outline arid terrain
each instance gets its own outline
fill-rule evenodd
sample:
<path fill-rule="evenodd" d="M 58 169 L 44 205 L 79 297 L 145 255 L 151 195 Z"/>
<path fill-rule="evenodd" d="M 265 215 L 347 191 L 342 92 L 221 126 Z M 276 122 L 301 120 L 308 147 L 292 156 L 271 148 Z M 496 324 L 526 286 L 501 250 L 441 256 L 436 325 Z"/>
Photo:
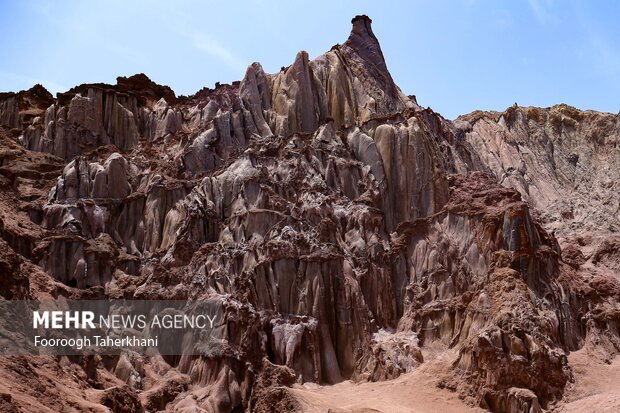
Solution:
<path fill-rule="evenodd" d="M 333 412 L 620 412 L 620 116 L 559 105 L 547 108 L 512 106 L 501 112 L 474 112 L 450 121 L 402 93 L 392 79 L 368 16 L 355 16 L 349 39 L 312 60 L 303 51 L 277 73 L 266 74 L 259 63 L 252 63 L 241 81 L 203 89 L 191 96 L 180 96 L 142 74 L 117 78 L 117 84 L 82 84 L 54 97 L 40 85 L 18 93 L 0 93 L 0 294 L 5 300 L 60 299 L 219 300 L 224 310 L 225 351 L 218 355 L 143 356 L 129 352 L 120 356 L 6 356 L 0 358 L 0 412 Z"/>

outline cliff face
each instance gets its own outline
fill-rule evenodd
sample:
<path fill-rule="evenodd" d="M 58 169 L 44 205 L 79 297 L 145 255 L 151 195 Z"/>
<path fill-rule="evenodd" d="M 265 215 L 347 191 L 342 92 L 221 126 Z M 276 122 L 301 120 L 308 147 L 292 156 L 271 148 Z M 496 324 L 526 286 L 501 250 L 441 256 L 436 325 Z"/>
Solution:
<path fill-rule="evenodd" d="M 505 113 L 474 113 L 461 117 L 456 123 L 465 138 L 480 156 L 480 162 L 473 167 L 487 171 L 502 185 L 517 189 L 523 197 L 539 214 L 546 229 L 554 233 L 562 247 L 565 260 L 577 267 L 582 266 L 592 273 L 612 273 L 618 270 L 617 264 L 618 256 L 614 256 L 612 251 L 602 252 L 601 248 L 614 243 L 618 228 L 618 214 L 620 203 L 616 179 L 619 169 L 619 158 L 618 139 L 620 135 L 620 123 L 617 115 L 588 111 L 579 111 L 566 105 L 558 105 L 547 109 L 511 107 Z"/>
<path fill-rule="evenodd" d="M 511 107 L 504 113 L 475 112 L 450 122 L 404 95 L 392 80 L 368 17 L 357 16 L 348 41 L 311 61 L 300 51 L 291 66 L 267 75 L 257 62 L 249 66 L 243 81 L 181 97 L 141 75 L 118 79 L 117 85 L 81 85 L 53 99 L 40 89 L 0 96 L 1 148 L 0 215 L 2 294 L 5 298 L 91 298 L 176 299 L 219 297 L 226 303 L 227 344 L 223 357 L 186 356 L 176 361 L 155 357 L 14 358 L 3 360 L 0 370 L 11 396 L 1 401 L 14 411 L 111 408 L 115 411 L 161 410 L 183 412 L 296 411 L 301 407 L 285 386 L 308 382 L 332 384 L 348 379 L 376 381 L 392 379 L 417 369 L 429 348 L 455 352 L 446 373 L 437 377 L 437 392 L 457 391 L 466 402 L 500 412 L 536 412 L 559 404 L 574 378 L 567 355 L 584 347 L 608 361 L 620 350 L 620 239 L 617 234 L 619 199 L 614 177 L 619 167 L 619 116 L 579 110 L 563 105 L 547 109 Z M 43 382 L 51 372 L 65 378 L 55 383 Z M 47 400 L 33 397 L 42 386 L 50 396 Z M 19 376 L 21 369 L 37 372 L 26 379 Z"/>

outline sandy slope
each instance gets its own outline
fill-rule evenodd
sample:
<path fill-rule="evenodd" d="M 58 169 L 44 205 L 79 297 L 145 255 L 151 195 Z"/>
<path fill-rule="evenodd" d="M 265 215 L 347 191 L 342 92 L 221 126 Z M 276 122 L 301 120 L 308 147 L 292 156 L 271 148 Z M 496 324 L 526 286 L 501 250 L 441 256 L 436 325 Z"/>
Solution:
<path fill-rule="evenodd" d="M 436 387 L 438 378 L 445 374 L 456 354 L 453 350 L 441 353 L 429 361 L 433 356 L 432 352 L 425 354 L 427 361 L 414 371 L 391 381 L 364 383 L 355 383 L 348 381 L 332 386 L 321 386 L 309 383 L 290 390 L 290 394 L 300 402 L 304 413 L 368 413 L 372 412 L 393 413 L 425 413 L 442 412 L 449 413 L 472 412 L 484 412 L 485 410 L 468 406 L 461 401 L 456 394 Z M 605 363 L 585 349 L 570 354 L 569 361 L 575 377 L 575 383 L 568 388 L 564 402 L 559 404 L 554 411 L 563 413 L 620 412 L 620 356 L 615 357 L 610 363 Z"/>
<path fill-rule="evenodd" d="M 565 413 L 614 412 L 620 412 L 620 356 L 616 356 L 609 364 L 599 361 L 594 357 L 588 355 L 585 349 L 570 354 L 569 361 L 575 376 L 575 383 L 568 391 L 565 400 L 565 404 L 558 411 Z"/>
<path fill-rule="evenodd" d="M 462 402 L 455 393 L 439 389 L 436 385 L 438 378 L 444 374 L 456 355 L 455 351 L 445 351 L 433 358 L 432 354 L 428 353 L 424 355 L 427 361 L 417 369 L 394 380 L 380 382 L 358 383 L 347 381 L 331 386 L 321 386 L 309 383 L 290 390 L 290 394 L 300 402 L 305 413 L 323 412 L 336 413 L 364 413 L 368 412 L 397 413 L 430 413 L 439 412 L 450 413 L 473 412 L 485 412 L 481 409 L 469 407 Z"/>

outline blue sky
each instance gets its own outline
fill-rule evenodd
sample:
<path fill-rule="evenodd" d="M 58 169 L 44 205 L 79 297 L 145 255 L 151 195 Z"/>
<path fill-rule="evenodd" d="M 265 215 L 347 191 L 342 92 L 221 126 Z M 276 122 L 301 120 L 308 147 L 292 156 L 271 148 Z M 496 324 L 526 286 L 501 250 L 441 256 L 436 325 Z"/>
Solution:
<path fill-rule="evenodd" d="M 562 102 L 584 109 L 593 109 L 617 113 L 620 109 L 620 1 L 538 0 L 490 1 L 480 0 L 426 1 L 272 1 L 268 0 L 238 1 L 23 1 L 0 0 L 0 91 L 24 89 L 41 82 L 53 93 L 87 82 L 114 83 L 116 76 L 144 72 L 156 82 L 169 85 L 179 94 L 192 94 L 204 86 L 241 79 L 249 62 L 259 61 L 269 73 L 291 64 L 298 49 L 308 51 L 311 59 L 347 39 L 351 18 L 357 14 L 368 14 L 373 20 L 373 29 L 381 43 L 388 67 L 403 92 L 416 95 L 421 105 L 431 107 L 449 119 L 476 109 L 502 110 L 516 102 L 520 105 L 548 106 Z"/>

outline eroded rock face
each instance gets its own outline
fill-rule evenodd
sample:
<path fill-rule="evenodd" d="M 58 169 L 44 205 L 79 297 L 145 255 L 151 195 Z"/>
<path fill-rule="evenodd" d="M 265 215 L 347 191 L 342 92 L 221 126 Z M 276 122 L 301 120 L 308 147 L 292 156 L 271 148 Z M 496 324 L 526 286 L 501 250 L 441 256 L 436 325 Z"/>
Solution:
<path fill-rule="evenodd" d="M 391 78 L 368 16 L 357 16 L 348 40 L 312 61 L 301 51 L 290 66 L 268 75 L 257 62 L 250 65 L 243 80 L 182 97 L 140 75 L 117 79 L 117 85 L 81 85 L 51 100 L 40 89 L 0 96 L 2 136 L 0 235 L 4 246 L 0 266 L 7 275 L 0 291 L 5 298 L 39 297 L 165 299 L 212 298 L 223 304 L 224 356 L 86 358 L 30 364 L 28 360 L 8 360 L 0 368 L 6 382 L 17 381 L 14 371 L 54 371 L 71 384 L 64 388 L 50 386 L 51 400 L 27 405 L 32 389 L 23 385 L 16 391 L 23 396 L 5 401 L 13 408 L 59 409 L 66 402 L 74 406 L 94 402 L 119 411 L 158 410 L 181 412 L 294 411 L 300 407 L 287 387 L 297 383 L 333 384 L 345 380 L 390 380 L 421 366 L 426 348 L 452 349 L 457 356 L 450 360 L 450 375 L 437 377 L 438 386 L 459 392 L 464 401 L 499 412 L 535 412 L 559 404 L 573 375 L 566 354 L 585 347 L 608 359 L 620 351 L 620 252 L 617 230 L 617 192 L 612 177 L 617 165 L 618 116 L 576 110 L 564 105 L 546 109 L 512 107 L 503 113 L 474 113 L 450 122 L 401 93 Z M 97 401 L 83 389 L 106 388 Z M 32 375 L 33 390 L 45 386 L 39 376 Z M 61 397 L 73 388 L 69 402 Z"/>
<path fill-rule="evenodd" d="M 620 155 L 617 145 L 620 129 L 618 115 L 588 111 L 579 111 L 567 105 L 557 105 L 546 109 L 513 106 L 502 113 L 494 112 L 488 113 L 476 112 L 460 117 L 457 126 L 466 139 L 480 156 L 479 163 L 473 167 L 489 171 L 503 185 L 517 189 L 528 203 L 539 212 L 546 229 L 554 233 L 566 254 L 566 260 L 595 273 L 603 271 L 609 274 L 617 274 L 618 257 L 608 247 L 613 244 L 618 228 L 617 214 L 620 201 L 614 178 L 619 169 Z M 600 260 L 596 251 L 609 251 L 602 254 L 609 258 Z"/>
<path fill-rule="evenodd" d="M 0 125 L 10 128 L 21 129 L 43 114 L 46 108 L 50 106 L 54 100 L 52 95 L 41 85 L 37 84 L 28 90 L 15 93 L 0 93 Z"/>

